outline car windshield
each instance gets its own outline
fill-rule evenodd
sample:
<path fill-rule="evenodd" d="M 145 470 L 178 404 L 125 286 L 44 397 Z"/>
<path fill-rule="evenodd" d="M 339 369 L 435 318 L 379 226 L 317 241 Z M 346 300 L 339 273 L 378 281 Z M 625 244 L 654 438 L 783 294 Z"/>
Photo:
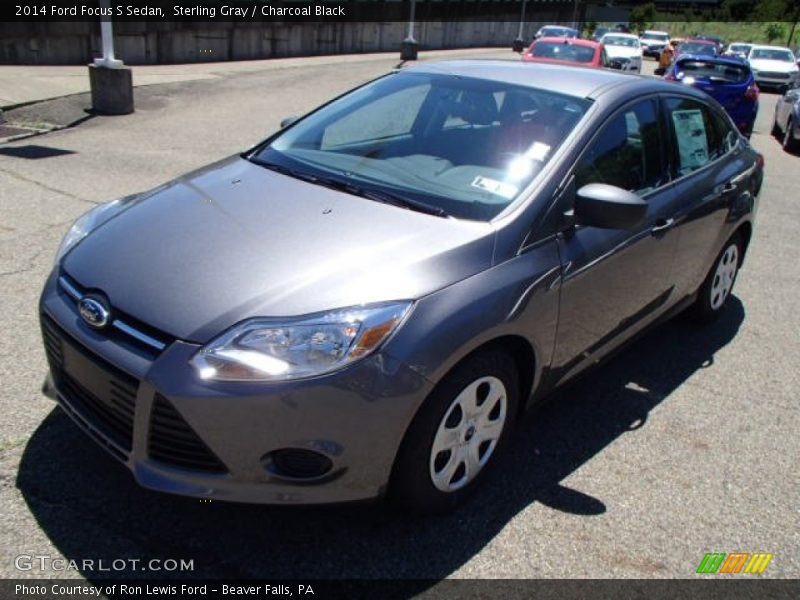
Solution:
<path fill-rule="evenodd" d="M 731 44 L 728 51 L 740 53 L 746 53 L 750 51 L 751 46 L 744 44 Z"/>
<path fill-rule="evenodd" d="M 639 47 L 639 40 L 636 38 L 622 36 L 612 35 L 605 35 L 602 40 L 604 45 L 620 46 L 629 47 Z"/>
<path fill-rule="evenodd" d="M 690 77 L 697 79 L 706 79 L 713 82 L 732 83 L 740 83 L 746 81 L 749 76 L 749 69 L 744 65 L 737 65 L 717 63 L 710 61 L 684 60 L 678 62 L 677 71 L 677 78 Z"/>
<path fill-rule="evenodd" d="M 541 89 L 469 77 L 429 73 L 394 73 L 358 89 L 324 106 L 257 148 L 247 157 L 255 163 L 298 178 L 376 200 L 469 220 L 489 221 L 507 207 L 542 169 L 588 108 L 589 101 Z"/>
<path fill-rule="evenodd" d="M 759 59 L 774 60 L 784 62 L 794 62 L 794 58 L 789 50 L 771 49 L 762 49 L 756 48 L 751 51 L 750 59 Z"/>
<path fill-rule="evenodd" d="M 668 42 L 670 37 L 666 34 L 650 33 L 646 33 L 642 35 L 642 40 L 649 40 L 661 42 Z"/>
<path fill-rule="evenodd" d="M 716 54 L 714 45 L 709 43 L 687 42 L 689 43 L 683 43 L 680 47 L 680 53 L 685 54 L 689 54 L 708 55 L 712 56 Z"/>
<path fill-rule="evenodd" d="M 592 47 L 553 42 L 537 42 L 532 49 L 532 55 L 536 57 L 561 60 L 583 63 L 589 63 L 593 60 L 596 50 Z"/>

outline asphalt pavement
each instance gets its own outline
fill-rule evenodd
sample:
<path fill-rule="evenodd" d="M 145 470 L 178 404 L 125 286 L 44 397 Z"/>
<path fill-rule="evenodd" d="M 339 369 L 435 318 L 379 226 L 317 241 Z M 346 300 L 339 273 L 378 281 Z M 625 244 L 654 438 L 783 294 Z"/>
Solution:
<path fill-rule="evenodd" d="M 37 321 L 37 299 L 60 239 L 73 219 L 98 202 L 143 190 L 244 148 L 275 130 L 283 116 L 303 113 L 331 97 L 397 66 L 395 56 L 336 65 L 297 60 L 290 68 L 246 70 L 217 77 L 152 85 L 136 89 L 136 113 L 121 117 L 91 116 L 75 127 L 0 146 L 0 381 L 0 577 L 63 577 L 142 576 L 135 569 L 103 574 L 89 568 L 67 571 L 17 570 L 15 558 L 25 554 L 76 559 L 194 559 L 194 572 L 169 576 L 340 578 L 691 578 L 706 552 L 773 552 L 765 577 L 800 578 L 800 500 L 798 390 L 800 382 L 800 271 L 796 265 L 800 250 L 800 156 L 787 155 L 769 134 L 776 95 L 764 93 L 752 143 L 766 158 L 766 176 L 754 238 L 728 308 L 715 326 L 700 328 L 679 318 L 661 326 L 524 420 L 506 458 L 483 489 L 463 509 L 443 517 L 423 519 L 400 514 L 382 505 L 302 509 L 208 503 L 149 492 L 138 488 L 129 473 L 86 437 L 40 390 L 46 367 Z M 513 57 L 509 51 L 480 52 L 481 56 Z"/>

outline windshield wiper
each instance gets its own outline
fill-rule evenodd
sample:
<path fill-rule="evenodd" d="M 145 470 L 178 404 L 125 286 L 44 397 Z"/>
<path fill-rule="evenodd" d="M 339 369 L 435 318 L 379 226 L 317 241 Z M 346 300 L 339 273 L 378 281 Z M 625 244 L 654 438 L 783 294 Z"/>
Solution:
<path fill-rule="evenodd" d="M 275 163 L 261 160 L 251 156 L 248 160 L 258 165 L 273 171 L 312 183 L 317 183 L 317 178 L 313 175 Z"/>
<path fill-rule="evenodd" d="M 449 216 L 444 209 L 394 193 L 365 188 L 348 182 L 330 178 L 317 177 L 315 183 L 354 195 L 375 201 L 431 215 L 445 218 Z"/>
<path fill-rule="evenodd" d="M 431 215 L 445 218 L 449 216 L 447 212 L 440 208 L 403 196 L 387 192 L 368 189 L 342 180 L 314 175 L 275 163 L 260 160 L 254 157 L 249 157 L 250 161 L 266 168 L 310 183 L 327 187 L 371 200 L 404 208 Z"/>

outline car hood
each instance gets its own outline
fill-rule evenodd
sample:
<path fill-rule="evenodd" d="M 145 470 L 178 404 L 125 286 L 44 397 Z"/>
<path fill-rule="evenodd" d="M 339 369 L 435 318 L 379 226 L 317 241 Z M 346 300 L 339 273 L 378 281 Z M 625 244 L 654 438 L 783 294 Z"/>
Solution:
<path fill-rule="evenodd" d="M 203 343 L 239 321 L 253 316 L 293 316 L 376 302 L 418 298 L 491 266 L 495 230 L 490 224 L 430 216 L 328 189 L 270 171 L 236 156 L 174 180 L 95 230 L 65 257 L 62 268 L 83 287 L 106 293 L 112 306 L 176 338 Z"/>
<path fill-rule="evenodd" d="M 641 51 L 639 48 L 635 48 L 620 46 L 606 45 L 605 48 L 607 56 L 614 58 L 633 58 L 641 56 Z"/>
<path fill-rule="evenodd" d="M 795 71 L 797 67 L 794 63 L 768 59 L 752 59 L 749 61 L 751 69 L 762 71 L 768 71 L 785 73 Z"/>

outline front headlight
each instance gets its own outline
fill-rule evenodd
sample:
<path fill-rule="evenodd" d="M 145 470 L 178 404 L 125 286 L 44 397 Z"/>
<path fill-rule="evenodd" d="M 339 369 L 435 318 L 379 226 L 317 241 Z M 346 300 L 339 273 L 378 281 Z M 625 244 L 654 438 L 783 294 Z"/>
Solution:
<path fill-rule="evenodd" d="M 58 264 L 65 255 L 86 236 L 98 227 L 113 217 L 129 207 L 134 200 L 138 198 L 138 195 L 133 195 L 95 206 L 81 216 L 73 223 L 70 229 L 64 237 L 57 251 L 54 263 Z"/>
<path fill-rule="evenodd" d="M 333 371 L 367 356 L 380 346 L 404 319 L 411 306 L 411 302 L 391 303 L 337 310 L 332 312 L 293 319 L 255 318 L 237 325 L 211 342 L 192 357 L 190 361 L 200 378 L 207 380 L 260 382 L 289 380 L 319 375 Z"/>

